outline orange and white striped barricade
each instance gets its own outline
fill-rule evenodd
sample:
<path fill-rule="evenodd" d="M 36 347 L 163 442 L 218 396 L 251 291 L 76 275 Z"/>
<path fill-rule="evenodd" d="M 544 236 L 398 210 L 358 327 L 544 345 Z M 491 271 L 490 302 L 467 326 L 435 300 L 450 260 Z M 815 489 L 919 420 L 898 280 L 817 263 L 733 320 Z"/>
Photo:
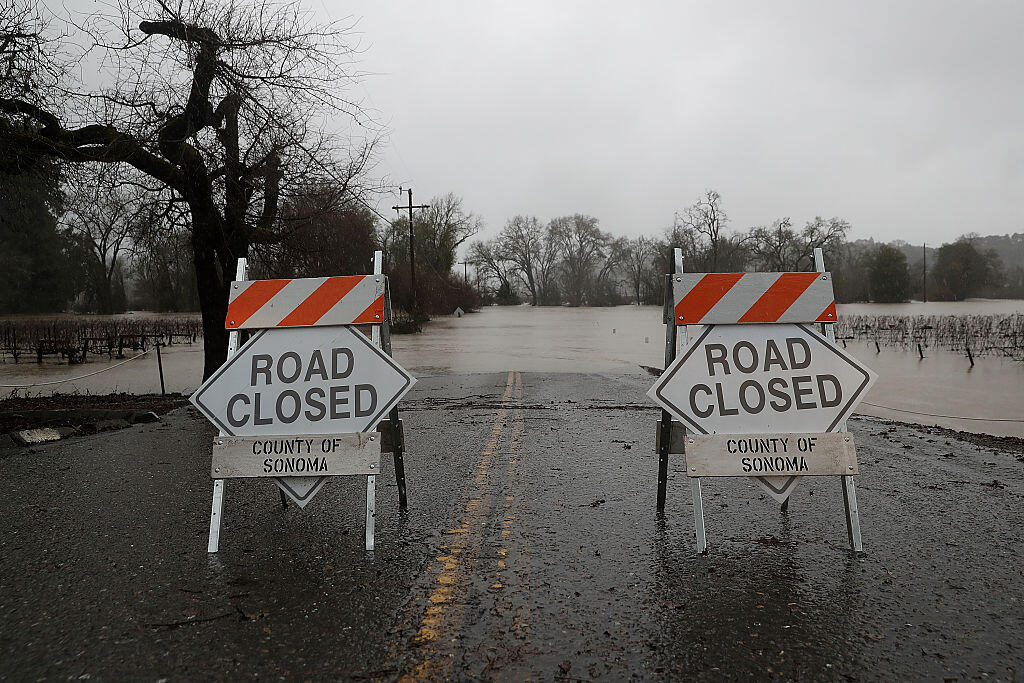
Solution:
<path fill-rule="evenodd" d="M 382 253 L 376 251 L 373 275 L 245 281 L 245 259 L 239 259 L 237 280 L 232 283 L 225 325 L 229 329 L 228 360 L 190 397 L 193 404 L 220 429 L 214 442 L 211 469 L 214 485 L 208 552 L 218 551 L 225 480 L 229 478 L 272 477 L 283 494 L 304 508 L 331 476 L 366 475 L 366 550 L 374 549 L 375 485 L 382 451 L 393 453 L 401 508 L 407 507 L 404 465 L 404 435 L 397 405 L 416 380 L 392 359 L 390 337 L 391 310 L 386 277 L 382 273 Z M 239 330 L 252 330 L 250 338 L 239 348 Z"/>
<path fill-rule="evenodd" d="M 690 483 L 699 553 L 707 550 L 700 477 L 749 476 L 786 508 L 791 493 L 803 475 L 836 475 L 841 476 L 851 548 L 860 552 L 862 545 L 853 475 L 859 473 L 853 437 L 846 429 L 846 421 L 877 376 L 835 344 L 833 328 L 837 315 L 830 272 L 825 272 L 821 250 L 815 250 L 815 272 L 765 273 L 683 273 L 681 251 L 676 248 L 665 292 L 666 368 L 648 394 L 663 409 L 656 440 L 659 459 L 657 507 L 665 509 L 669 454 L 683 454 Z M 683 351 L 677 353 L 677 329 L 683 328 Z M 688 331 L 698 330 L 690 340 Z"/>

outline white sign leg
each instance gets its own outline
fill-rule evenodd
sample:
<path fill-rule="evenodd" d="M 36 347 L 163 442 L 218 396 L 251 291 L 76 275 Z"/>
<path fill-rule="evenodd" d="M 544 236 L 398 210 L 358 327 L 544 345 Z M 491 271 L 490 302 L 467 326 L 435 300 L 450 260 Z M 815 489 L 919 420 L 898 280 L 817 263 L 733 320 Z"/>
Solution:
<path fill-rule="evenodd" d="M 208 545 L 208 553 L 218 553 L 222 510 L 224 489 L 224 479 L 219 479 L 214 481 L 212 504 Z"/>
<path fill-rule="evenodd" d="M 851 547 L 855 552 L 863 552 L 863 547 L 854 479 L 850 476 L 842 475 L 841 481 L 848 533 Z M 824 272 L 824 264 L 823 253 L 820 248 L 814 248 L 815 269 L 819 272 Z M 835 342 L 834 326 L 830 324 L 823 324 L 825 335 L 830 341 Z M 846 423 L 844 420 L 838 427 L 838 431 L 847 431 Z"/>
<path fill-rule="evenodd" d="M 694 477 L 690 481 L 696 540 L 698 553 L 705 553 L 708 547 L 706 535 L 701 485 L 700 478 Z M 682 249 L 674 248 L 673 253 L 674 273 L 683 273 L 683 266 Z M 676 334 L 676 343 L 679 350 L 686 347 L 689 341 L 689 328 L 684 326 L 681 334 Z M 674 308 L 671 323 L 675 326 Z M 666 358 L 666 368 L 670 360 Z"/>
<path fill-rule="evenodd" d="M 224 479 L 216 479 L 214 483 L 208 545 L 208 553 L 218 553 L 224 491 Z M 239 332 L 234 330 L 229 332 L 228 339 L 227 358 L 230 359 L 238 349 Z M 247 268 L 247 259 L 239 258 L 237 262 L 235 281 L 245 280 Z M 224 436 L 223 430 L 219 435 Z"/>
<path fill-rule="evenodd" d="M 707 542 L 703 509 L 701 483 L 699 476 L 691 479 L 691 489 L 694 512 L 695 530 L 698 553 L 702 554 L 707 552 Z"/>
<path fill-rule="evenodd" d="M 375 475 L 368 475 L 367 480 L 366 503 L 366 521 L 365 548 L 368 552 L 374 550 L 375 541 L 374 537 L 375 529 Z"/>
<path fill-rule="evenodd" d="M 369 551 L 374 550 L 375 542 L 375 475 L 368 475 L 367 482 L 365 531 L 365 548 Z M 374 251 L 373 274 L 378 275 L 382 274 L 382 251 Z M 381 325 L 372 325 L 371 330 L 371 341 L 379 347 L 381 342 Z"/>
<path fill-rule="evenodd" d="M 845 506 L 849 540 L 854 551 L 859 552 L 863 551 L 863 547 L 859 519 L 859 512 L 857 503 L 855 486 L 853 476 L 841 476 L 844 502 Z"/>

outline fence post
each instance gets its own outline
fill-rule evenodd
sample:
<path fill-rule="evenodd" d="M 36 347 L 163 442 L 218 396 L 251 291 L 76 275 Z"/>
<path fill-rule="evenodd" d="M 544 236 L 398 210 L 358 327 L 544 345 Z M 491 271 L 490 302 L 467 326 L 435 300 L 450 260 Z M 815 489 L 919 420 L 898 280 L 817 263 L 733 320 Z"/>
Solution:
<path fill-rule="evenodd" d="M 158 341 L 156 344 L 156 353 L 157 357 L 159 374 L 161 390 L 161 395 L 166 396 L 164 376 L 162 365 L 161 346 L 163 345 Z"/>

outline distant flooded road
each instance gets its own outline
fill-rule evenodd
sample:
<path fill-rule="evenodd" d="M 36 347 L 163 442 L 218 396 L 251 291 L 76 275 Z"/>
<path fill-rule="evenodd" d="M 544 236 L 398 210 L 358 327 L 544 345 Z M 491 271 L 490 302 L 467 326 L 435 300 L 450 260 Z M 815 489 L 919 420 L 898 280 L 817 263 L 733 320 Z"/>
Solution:
<path fill-rule="evenodd" d="M 639 365 L 660 368 L 664 366 L 664 332 L 660 307 L 566 308 L 538 308 L 524 307 L 492 307 L 462 318 L 442 318 L 432 322 L 424 335 L 396 337 L 396 354 L 414 374 L 491 372 L 514 369 L 537 372 L 617 373 L 634 371 Z M 916 351 L 882 347 L 879 354 L 871 343 L 850 343 L 847 349 L 880 375 L 858 412 L 866 415 L 1005 436 L 1024 436 L 1024 363 L 993 356 L 978 357 L 973 369 L 965 356 L 930 348 L 922 361 Z M 1024 311 L 1022 300 L 888 305 L 858 304 L 839 306 L 839 315 L 870 314 L 924 315 L 1013 313 Z"/>
<path fill-rule="evenodd" d="M 640 366 L 662 368 L 664 359 L 664 332 L 660 307 L 564 308 L 489 307 L 461 318 L 439 317 L 430 323 L 423 334 L 394 337 L 394 351 L 400 362 L 417 376 L 508 371 L 620 374 L 640 373 Z M 964 356 L 937 349 L 928 349 L 922 361 L 916 351 L 882 347 L 878 354 L 870 343 L 850 343 L 848 349 L 881 376 L 859 409 L 862 414 L 1004 436 L 1024 436 L 1024 363 L 992 356 L 977 357 L 974 368 Z M 160 391 L 155 352 L 140 359 L 79 381 L 34 387 L 32 393 L 69 392 L 108 393 L 114 391 L 143 393 Z M 858 314 L 895 314 L 899 315 L 988 314 L 1024 312 L 1024 300 L 984 300 L 980 301 L 895 304 L 852 304 L 839 306 L 840 316 Z M 81 366 L 8 362 L 0 364 L 0 385 L 22 385 L 55 381 L 96 372 L 120 361 L 93 361 Z M 202 372 L 202 344 L 172 346 L 163 350 L 166 390 L 190 393 L 200 383 Z"/>

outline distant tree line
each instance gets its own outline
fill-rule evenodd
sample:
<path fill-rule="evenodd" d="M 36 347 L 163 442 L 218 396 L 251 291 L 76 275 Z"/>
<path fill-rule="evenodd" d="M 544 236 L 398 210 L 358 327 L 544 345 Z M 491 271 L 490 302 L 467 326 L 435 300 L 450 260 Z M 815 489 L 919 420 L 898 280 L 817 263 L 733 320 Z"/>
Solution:
<path fill-rule="evenodd" d="M 672 247 L 682 248 L 685 269 L 694 272 L 799 271 L 812 269 L 814 248 L 823 249 L 839 301 L 896 302 L 922 298 L 925 281 L 929 300 L 959 300 L 973 296 L 1024 297 L 1024 271 L 1019 263 L 1007 271 L 995 247 L 979 248 L 987 239 L 972 234 L 925 252 L 904 242 L 847 241 L 850 226 L 844 219 L 816 217 L 798 228 L 786 217 L 744 230 L 732 230 L 720 195 L 711 189 L 676 214 L 671 226 L 660 235 L 625 238 L 602 230 L 596 217 L 578 213 L 544 221 L 531 215 L 514 215 L 494 239 L 469 242 L 484 226 L 456 194 L 437 196 L 414 215 L 418 302 L 421 316 L 473 309 L 483 303 L 588 306 L 661 303 L 663 280 Z M 0 313 L 65 311 L 116 313 L 126 310 L 193 311 L 199 308 L 188 210 L 137 175 L 97 163 L 66 167 L 51 161 L 19 174 L 0 172 L 0 279 Z M 275 225 L 276 239 L 254 244 L 250 251 L 251 277 L 283 278 L 370 273 L 373 251 L 382 248 L 396 312 L 415 325 L 410 309 L 408 216 L 386 220 L 349 192 L 329 182 L 304 188 L 282 199 Z M 1005 246 L 1024 245 L 1024 234 L 1001 239 Z M 461 249 L 474 270 L 472 279 L 457 257 Z"/>
<path fill-rule="evenodd" d="M 70 310 L 106 314 L 128 310 L 195 311 L 200 307 L 186 226 L 142 188 L 101 168 L 69 170 L 50 160 L 25 173 L 0 173 L 0 270 L 4 283 L 0 292 L 0 313 L 50 313 Z"/>
<path fill-rule="evenodd" d="M 52 161 L 27 174 L 0 173 L 0 273 L 4 285 L 0 294 L 0 313 L 36 313 L 68 311 L 117 314 L 126 310 L 197 311 L 200 305 L 190 239 L 190 213 L 144 182 L 138 174 L 124 173 L 100 164 L 62 169 Z M 249 252 L 250 278 L 286 278 L 371 273 L 374 250 L 383 249 L 396 309 L 406 312 L 409 292 L 408 218 L 385 221 L 359 199 L 330 183 L 293 193 L 282 201 L 275 227 L 277 239 L 254 245 Z M 481 219 L 464 209 L 461 198 L 449 194 L 431 199 L 429 207 L 415 216 L 418 303 L 423 315 L 450 313 L 458 306 L 470 310 L 479 306 L 477 290 L 454 270 L 458 248 L 480 229 Z"/>
<path fill-rule="evenodd" d="M 922 263 L 908 259 L 909 244 L 879 244 L 869 240 L 847 241 L 850 224 L 841 218 L 816 217 L 798 228 L 788 216 L 743 230 L 732 229 L 719 192 L 708 189 L 692 204 L 677 212 L 671 226 L 661 234 L 624 238 L 602 230 L 596 217 L 580 214 L 558 217 L 545 222 L 534 216 L 518 215 L 510 218 L 498 236 L 470 244 L 467 257 L 475 264 L 484 301 L 505 304 L 525 302 L 537 305 L 603 306 L 628 303 L 661 304 L 671 248 L 681 248 L 685 270 L 692 272 L 813 271 L 815 248 L 823 251 L 827 270 L 833 273 L 837 301 L 899 302 L 922 297 Z M 978 236 L 967 236 L 933 250 L 928 267 L 928 300 L 958 300 L 972 296 L 1015 297 L 1024 295 L 1024 272 L 1018 264 L 1007 277 L 996 251 L 977 248 Z"/>

